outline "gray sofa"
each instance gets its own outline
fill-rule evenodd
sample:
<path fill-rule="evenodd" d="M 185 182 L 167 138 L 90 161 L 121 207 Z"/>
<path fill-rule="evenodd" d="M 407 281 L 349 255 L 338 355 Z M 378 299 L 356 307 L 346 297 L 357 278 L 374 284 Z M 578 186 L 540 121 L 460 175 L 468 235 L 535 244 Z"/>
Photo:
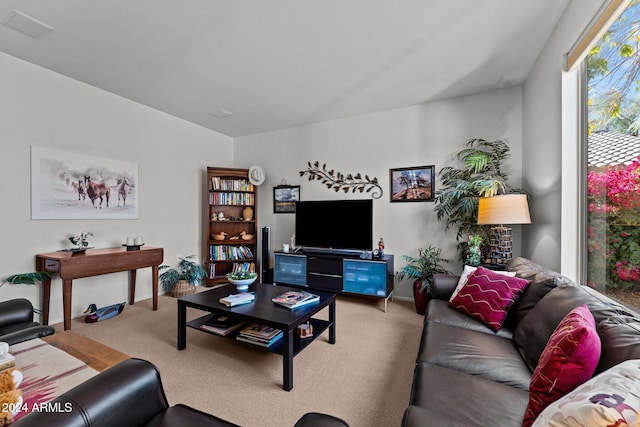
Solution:
<path fill-rule="evenodd" d="M 458 282 L 458 276 L 439 275 L 435 277 L 432 298 L 428 303 L 420 346 L 416 362 L 410 400 L 402 421 L 402 426 L 521 426 L 529 397 L 528 390 L 533 370 L 549 338 L 560 321 L 575 307 L 585 303 L 594 316 L 602 345 L 602 351 L 596 374 L 628 359 L 640 359 L 640 314 L 615 302 L 593 289 L 575 284 L 567 278 L 524 258 L 516 258 L 509 265 L 507 270 L 516 272 L 516 276 L 532 281 L 510 311 L 503 327 L 497 332 L 475 319 L 448 306 L 448 301 Z"/>

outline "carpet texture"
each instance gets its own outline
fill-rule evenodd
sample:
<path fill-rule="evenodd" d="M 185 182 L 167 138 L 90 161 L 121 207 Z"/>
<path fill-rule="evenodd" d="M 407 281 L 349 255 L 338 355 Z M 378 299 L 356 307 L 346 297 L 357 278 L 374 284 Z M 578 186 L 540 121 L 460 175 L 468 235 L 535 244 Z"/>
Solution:
<path fill-rule="evenodd" d="M 337 321 L 336 345 L 328 344 L 328 330 L 294 358 L 294 388 L 289 392 L 282 390 L 282 357 L 238 342 L 188 328 L 186 350 L 176 350 L 177 330 L 177 299 L 161 295 L 158 311 L 151 311 L 151 300 L 141 301 L 132 306 L 126 306 L 122 314 L 106 321 L 88 324 L 81 318 L 72 320 L 72 330 L 114 348 L 131 356 L 149 360 L 159 368 L 170 405 L 183 403 L 246 427 L 291 426 L 306 412 L 317 411 L 343 418 L 351 427 L 400 426 L 403 412 L 409 401 L 411 385 L 424 317 L 416 314 L 413 303 L 398 301 L 390 302 L 387 314 L 383 312 L 383 300 L 338 296 L 336 311 Z M 187 319 L 191 320 L 206 313 L 188 308 Z M 329 309 L 324 309 L 317 316 L 326 319 Z M 62 324 L 56 324 L 56 329 L 62 331 Z"/>
<path fill-rule="evenodd" d="M 66 391 L 85 381 L 99 372 L 89 367 L 81 361 L 39 339 L 34 339 L 10 346 L 9 352 L 15 357 L 15 368 L 20 370 L 23 374 L 24 378 L 20 386 L 22 390 L 23 401 L 22 410 L 16 415 L 15 420 L 19 419 L 49 401 Z"/>

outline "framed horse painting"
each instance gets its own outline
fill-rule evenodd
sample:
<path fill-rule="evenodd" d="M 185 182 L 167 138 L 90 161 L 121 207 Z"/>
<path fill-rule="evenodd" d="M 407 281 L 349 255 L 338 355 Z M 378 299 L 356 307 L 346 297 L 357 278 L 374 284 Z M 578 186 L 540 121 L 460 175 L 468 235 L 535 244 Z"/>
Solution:
<path fill-rule="evenodd" d="M 138 204 L 139 196 L 138 163 L 62 151 L 55 149 L 31 146 L 31 213 L 32 219 L 137 219 L 139 215 Z"/>

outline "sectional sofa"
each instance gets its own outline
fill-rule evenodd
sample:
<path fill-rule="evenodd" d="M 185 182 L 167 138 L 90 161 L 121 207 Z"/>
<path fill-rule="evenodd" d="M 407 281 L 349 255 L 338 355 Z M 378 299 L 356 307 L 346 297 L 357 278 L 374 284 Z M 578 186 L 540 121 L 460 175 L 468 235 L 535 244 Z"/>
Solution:
<path fill-rule="evenodd" d="M 456 276 L 440 275 L 435 277 L 431 300 L 428 304 L 415 368 L 410 400 L 402 421 L 402 426 L 521 426 L 529 405 L 532 376 L 543 354 L 548 355 L 547 345 L 559 324 L 584 303 L 592 315 L 599 343 L 586 348 L 587 357 L 596 356 L 594 378 L 552 404 L 543 413 L 546 421 L 553 416 L 560 420 L 587 418 L 595 413 L 611 416 L 618 425 L 627 425 L 614 418 L 632 417 L 629 407 L 639 411 L 639 402 L 632 403 L 634 392 L 637 399 L 640 394 L 640 364 L 636 359 L 631 368 L 636 374 L 617 382 L 627 384 L 622 388 L 595 394 L 588 392 L 597 388 L 592 382 L 617 383 L 608 376 L 620 374 L 619 363 L 640 358 L 640 315 L 591 288 L 577 285 L 567 278 L 524 258 L 516 258 L 509 264 L 508 270 L 518 278 L 526 279 L 527 285 L 507 312 L 505 321 L 498 330 L 456 308 L 449 302 L 460 278 Z M 558 383 L 575 375 L 565 368 L 565 374 L 560 368 Z M 576 407 L 591 414 L 569 414 L 561 412 Z M 591 419 L 583 424 L 565 424 L 561 421 L 554 425 L 601 425 Z"/>

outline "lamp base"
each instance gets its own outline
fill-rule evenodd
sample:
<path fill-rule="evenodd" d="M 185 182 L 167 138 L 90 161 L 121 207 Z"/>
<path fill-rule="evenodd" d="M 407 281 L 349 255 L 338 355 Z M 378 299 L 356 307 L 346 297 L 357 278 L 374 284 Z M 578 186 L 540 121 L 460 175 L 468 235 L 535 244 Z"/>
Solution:
<path fill-rule="evenodd" d="M 508 264 L 512 258 L 512 245 L 513 239 L 512 230 L 513 229 L 501 226 L 496 227 L 492 227 L 490 231 L 490 258 L 491 264 L 502 265 Z"/>

